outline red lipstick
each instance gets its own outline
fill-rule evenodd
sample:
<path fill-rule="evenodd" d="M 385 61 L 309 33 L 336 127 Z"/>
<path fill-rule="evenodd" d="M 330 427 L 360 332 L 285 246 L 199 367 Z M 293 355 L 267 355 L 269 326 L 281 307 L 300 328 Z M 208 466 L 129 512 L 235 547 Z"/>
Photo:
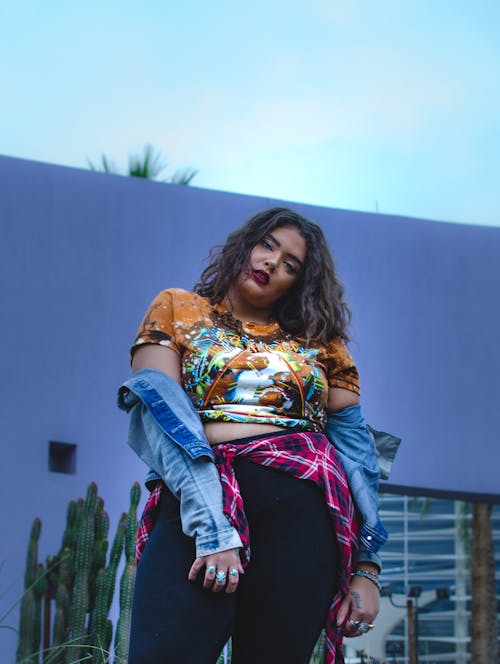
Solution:
<path fill-rule="evenodd" d="M 268 273 L 262 270 L 253 270 L 252 273 L 254 280 L 261 284 L 266 285 L 269 283 L 269 277 Z"/>

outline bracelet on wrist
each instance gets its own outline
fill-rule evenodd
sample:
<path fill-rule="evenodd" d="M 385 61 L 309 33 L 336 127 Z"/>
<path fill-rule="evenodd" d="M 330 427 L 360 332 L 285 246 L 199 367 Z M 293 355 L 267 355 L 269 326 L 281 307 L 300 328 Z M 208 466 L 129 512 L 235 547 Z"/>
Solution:
<path fill-rule="evenodd" d="M 351 574 L 351 578 L 352 577 L 356 576 L 369 579 L 378 589 L 380 592 L 381 586 L 378 575 L 372 572 L 368 572 L 364 570 L 356 570 Z"/>
<path fill-rule="evenodd" d="M 378 580 L 379 578 L 379 573 L 369 569 L 361 568 L 359 568 L 354 571 L 358 571 L 363 572 L 364 575 L 370 576 Z"/>

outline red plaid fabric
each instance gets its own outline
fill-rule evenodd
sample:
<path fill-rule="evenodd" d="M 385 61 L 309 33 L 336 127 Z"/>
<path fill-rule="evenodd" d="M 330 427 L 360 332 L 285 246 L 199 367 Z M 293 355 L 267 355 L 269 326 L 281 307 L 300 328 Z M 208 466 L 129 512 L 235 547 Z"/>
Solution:
<path fill-rule="evenodd" d="M 135 557 L 136 563 L 138 563 L 149 538 L 158 514 L 158 508 L 164 483 L 159 480 L 153 483 L 154 485 L 142 514 L 136 538 L 135 553 Z"/>
<path fill-rule="evenodd" d="M 342 601 L 347 594 L 357 546 L 358 525 L 353 504 L 344 471 L 336 456 L 335 450 L 323 433 L 295 432 L 286 435 L 258 439 L 244 443 L 224 443 L 213 446 L 223 489 L 224 511 L 230 522 L 238 531 L 243 542 L 242 561 L 245 567 L 250 560 L 250 532 L 239 487 L 233 467 L 234 458 L 243 457 L 255 463 L 287 472 L 299 479 L 307 479 L 319 486 L 324 493 L 336 534 L 339 548 L 338 581 L 338 593 L 333 597 L 325 628 L 325 664 L 340 664 L 344 662 L 342 650 L 343 625 L 336 625 L 336 615 Z M 154 524 L 156 510 L 161 494 L 162 482 L 157 482 L 144 511 L 139 531 L 136 552 L 139 558 Z"/>

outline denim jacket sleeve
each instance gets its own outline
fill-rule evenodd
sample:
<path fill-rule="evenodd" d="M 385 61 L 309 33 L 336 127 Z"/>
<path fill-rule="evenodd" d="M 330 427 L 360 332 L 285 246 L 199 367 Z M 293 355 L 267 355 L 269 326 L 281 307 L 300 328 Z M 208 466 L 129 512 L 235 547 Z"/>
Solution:
<path fill-rule="evenodd" d="M 218 472 L 213 461 L 213 452 L 204 434 L 202 423 L 191 402 L 180 386 L 172 379 L 162 372 L 151 369 L 143 369 L 135 374 L 119 388 L 118 406 L 130 414 L 128 444 L 146 464 L 150 469 L 146 482 L 161 478 L 180 501 L 182 527 L 185 534 L 195 539 L 197 557 L 241 546 L 241 540 L 237 532 L 229 523 L 223 512 L 222 489 Z"/>
<path fill-rule="evenodd" d="M 388 476 L 400 439 L 385 433 L 372 430 L 366 423 L 358 404 L 329 414 L 326 433 L 330 441 L 335 447 L 345 471 L 354 501 L 362 519 L 358 557 L 358 562 L 367 561 L 373 562 L 381 568 L 381 559 L 377 552 L 387 539 L 388 535 L 379 518 L 378 509 L 378 494 L 379 478 Z M 381 441 L 381 449 L 376 449 L 375 440 Z"/>

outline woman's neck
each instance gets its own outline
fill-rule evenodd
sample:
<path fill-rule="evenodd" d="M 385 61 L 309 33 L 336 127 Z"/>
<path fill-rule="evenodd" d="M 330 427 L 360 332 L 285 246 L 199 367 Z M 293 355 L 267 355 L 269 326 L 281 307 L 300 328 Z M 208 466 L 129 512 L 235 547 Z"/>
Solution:
<path fill-rule="evenodd" d="M 257 307 L 240 298 L 236 289 L 231 289 L 225 297 L 224 300 L 227 308 L 234 318 L 244 323 L 247 322 L 252 322 L 260 324 L 267 324 L 273 320 L 271 308 L 267 307 Z"/>

